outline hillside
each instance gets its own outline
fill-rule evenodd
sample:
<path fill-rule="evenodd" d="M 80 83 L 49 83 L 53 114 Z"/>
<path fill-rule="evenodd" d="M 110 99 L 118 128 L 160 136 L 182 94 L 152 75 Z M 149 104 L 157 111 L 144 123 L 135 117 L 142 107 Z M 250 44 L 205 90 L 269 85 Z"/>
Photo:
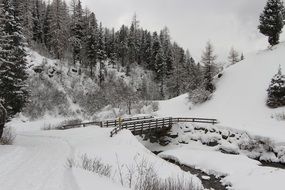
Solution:
<path fill-rule="evenodd" d="M 268 108 L 265 103 L 267 96 L 267 89 L 270 83 L 271 79 L 277 72 L 279 65 L 285 70 L 285 43 L 282 43 L 271 50 L 266 50 L 255 53 L 256 54 L 247 55 L 245 60 L 234 65 L 225 70 L 222 77 L 217 82 L 217 88 L 211 100 L 203 104 L 195 106 L 188 103 L 188 96 L 185 94 L 171 100 L 160 102 L 160 108 L 157 115 L 166 116 L 188 116 L 216 118 L 221 122 L 221 125 L 248 131 L 258 135 L 274 137 L 276 139 L 283 141 L 285 140 L 285 121 L 278 121 L 274 118 L 276 114 L 281 114 L 285 112 L 285 108 L 273 109 Z"/>

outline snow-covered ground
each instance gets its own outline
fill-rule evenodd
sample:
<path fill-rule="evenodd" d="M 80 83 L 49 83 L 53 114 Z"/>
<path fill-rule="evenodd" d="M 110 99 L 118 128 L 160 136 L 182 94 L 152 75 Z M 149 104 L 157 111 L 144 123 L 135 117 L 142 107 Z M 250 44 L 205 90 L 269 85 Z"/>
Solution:
<path fill-rule="evenodd" d="M 82 128 L 63 131 L 46 131 L 36 130 L 36 126 L 21 131 L 18 126 L 15 131 L 18 133 L 15 144 L 11 146 L 0 146 L 0 184 L 1 190 L 71 190 L 103 189 L 108 190 L 126 189 L 128 186 L 127 180 L 129 174 L 127 170 L 133 168 L 135 177 L 135 167 L 142 161 L 146 161 L 146 163 L 152 165 L 159 177 L 163 179 L 170 177 L 180 176 L 190 181 L 192 180 L 196 187 L 200 187 L 201 183 L 199 179 L 189 173 L 181 171 L 177 166 L 170 164 L 156 156 L 148 150 L 141 144 L 137 140 L 129 131 L 123 131 L 114 138 L 110 138 L 110 129 L 103 129 L 95 126 L 86 128 Z M 73 168 L 71 169 L 67 167 L 67 160 L 72 159 L 78 162 L 84 154 L 89 158 L 95 158 L 100 160 L 105 164 L 111 166 L 111 177 L 107 178 L 80 168 Z M 124 180 L 124 188 L 121 184 L 119 174 L 121 170 Z M 39 122 L 33 124 L 40 126 Z"/>
<path fill-rule="evenodd" d="M 278 121 L 274 118 L 275 114 L 281 113 L 285 113 L 285 108 L 271 109 L 266 106 L 267 93 L 267 89 L 273 76 L 278 72 L 279 65 L 283 68 L 283 72 L 285 72 L 285 64 L 284 60 L 285 56 L 285 43 L 282 43 L 271 50 L 267 50 L 261 51 L 255 54 L 247 55 L 245 60 L 234 65 L 225 70 L 220 80 L 216 83 L 217 89 L 211 100 L 203 104 L 194 106 L 189 103 L 188 99 L 188 95 L 182 95 L 174 99 L 160 102 L 160 108 L 158 112 L 158 116 L 182 116 L 214 118 L 218 119 L 222 125 L 233 128 L 242 129 L 254 134 L 273 138 L 277 141 L 285 142 L 285 121 Z"/>

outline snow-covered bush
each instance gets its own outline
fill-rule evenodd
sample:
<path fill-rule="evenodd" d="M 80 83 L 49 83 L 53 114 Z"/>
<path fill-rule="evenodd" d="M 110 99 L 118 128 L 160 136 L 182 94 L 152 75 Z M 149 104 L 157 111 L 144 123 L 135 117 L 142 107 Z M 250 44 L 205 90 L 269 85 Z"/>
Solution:
<path fill-rule="evenodd" d="M 283 120 L 285 120 L 285 112 L 283 111 L 284 112 L 277 113 L 272 116 L 272 118 L 274 118 L 280 121 Z"/>
<path fill-rule="evenodd" d="M 62 126 L 69 125 L 79 124 L 82 123 L 82 119 L 76 118 L 74 119 L 67 119 L 59 123 L 55 124 L 45 124 L 43 128 L 41 129 L 44 130 L 61 130 L 63 129 Z M 77 127 L 79 126 L 75 126 L 73 127 Z"/>
<path fill-rule="evenodd" d="M 127 186 L 132 189 L 141 190 L 200 190 L 195 185 L 192 180 L 187 177 L 183 175 L 180 175 L 163 179 L 159 176 L 153 164 L 148 160 L 143 158 L 137 161 L 137 158 L 133 158 L 136 160 L 136 164 L 131 166 L 130 165 L 126 166 L 125 165 L 121 166 L 118 162 L 118 172 L 120 180 L 122 186 Z"/>
<path fill-rule="evenodd" d="M 276 108 L 278 107 L 285 106 L 285 75 L 282 75 L 281 68 L 279 68 L 279 70 L 277 74 L 272 78 L 271 83 L 267 91 L 268 91 L 268 94 L 267 105 L 272 108 Z"/>
<path fill-rule="evenodd" d="M 0 137 L 0 144 L 5 145 L 12 145 L 16 137 L 16 135 L 14 131 L 11 127 L 7 127 L 3 129 L 3 134 L 1 139 Z"/>
<path fill-rule="evenodd" d="M 190 101 L 194 104 L 200 104 L 210 99 L 211 95 L 211 92 L 206 90 L 203 88 L 199 88 L 194 90 L 189 93 L 189 97 Z"/>
<path fill-rule="evenodd" d="M 29 102 L 28 102 L 23 110 L 23 115 L 24 115 L 32 119 L 36 119 L 42 117 L 47 113 L 57 113 L 60 115 L 65 116 L 71 114 L 70 105 L 66 95 L 64 91 L 59 88 L 56 87 L 58 86 L 46 77 L 48 76 L 35 74 L 29 78 L 29 87 L 30 93 Z"/>

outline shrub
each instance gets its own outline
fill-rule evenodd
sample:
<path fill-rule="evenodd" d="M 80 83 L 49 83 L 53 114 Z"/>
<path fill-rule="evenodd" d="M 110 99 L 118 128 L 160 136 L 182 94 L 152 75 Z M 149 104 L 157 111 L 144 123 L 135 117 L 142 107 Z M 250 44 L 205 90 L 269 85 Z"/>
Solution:
<path fill-rule="evenodd" d="M 285 120 L 285 112 L 279 112 L 281 113 L 276 113 L 273 117 L 280 121 L 283 120 Z"/>
<path fill-rule="evenodd" d="M 80 160 L 81 161 L 77 162 L 73 159 L 68 159 L 67 162 L 67 167 L 70 168 L 80 168 L 91 172 L 96 173 L 101 176 L 110 177 L 111 175 L 111 166 L 104 163 L 99 159 L 97 158 L 87 158 L 89 157 L 85 154 L 83 155 L 82 155 Z"/>
<path fill-rule="evenodd" d="M 0 140 L 0 144 L 5 145 L 12 145 L 16 137 L 16 135 L 12 128 L 10 127 L 6 127 L 5 129 L 4 127 L 2 138 Z"/>
<path fill-rule="evenodd" d="M 206 90 L 203 88 L 200 88 L 196 89 L 189 93 L 189 97 L 190 101 L 194 104 L 199 104 L 203 103 L 208 100 L 209 100 L 211 96 L 211 92 Z"/>
<path fill-rule="evenodd" d="M 138 162 L 135 156 L 135 158 L 136 164 L 131 166 L 121 166 L 118 162 L 118 171 L 121 183 L 123 186 L 127 186 L 132 189 L 141 190 L 198 190 L 199 188 L 195 186 L 191 179 L 189 180 L 188 176 L 180 175 L 179 175 L 175 177 L 171 177 L 164 179 L 160 178 L 156 170 L 155 169 L 154 165 L 147 160 L 143 158 L 139 161 Z"/>
<path fill-rule="evenodd" d="M 180 175 L 175 177 L 171 177 L 164 179 L 160 178 L 155 170 L 155 166 L 144 158 L 139 161 L 134 165 L 130 166 L 128 165 L 120 164 L 117 156 L 117 171 L 115 171 L 113 178 L 114 181 L 119 180 L 122 186 L 127 186 L 132 189 L 141 190 L 198 190 L 202 189 L 198 187 L 193 183 L 192 179 L 189 180 L 188 176 Z M 88 171 L 93 172 L 106 177 L 111 178 L 111 174 L 112 168 L 110 165 L 103 163 L 100 159 L 96 158 L 89 158 L 85 153 L 78 162 L 73 159 L 68 159 L 66 165 L 69 168 L 80 168 Z M 137 156 L 133 159 L 137 160 Z"/>
<path fill-rule="evenodd" d="M 65 92 L 59 89 L 56 84 L 52 83 L 54 82 L 48 78 L 44 76 L 38 76 L 38 74 L 34 74 L 29 80 L 30 97 L 28 103 L 23 110 L 23 114 L 28 117 L 32 119 L 37 119 L 44 116 L 47 113 L 59 113 L 59 114 L 64 116 L 69 115 L 70 111 L 69 106 L 70 106 L 66 95 Z"/>
<path fill-rule="evenodd" d="M 46 130 L 62 130 L 62 126 L 69 125 L 78 124 L 82 123 L 82 120 L 78 118 L 74 118 L 76 119 L 67 119 L 57 124 L 51 125 L 53 124 L 45 124 L 43 128 L 41 129 Z M 75 129 L 77 126 L 74 127 Z M 70 127 L 70 128 L 74 128 L 72 127 Z"/>

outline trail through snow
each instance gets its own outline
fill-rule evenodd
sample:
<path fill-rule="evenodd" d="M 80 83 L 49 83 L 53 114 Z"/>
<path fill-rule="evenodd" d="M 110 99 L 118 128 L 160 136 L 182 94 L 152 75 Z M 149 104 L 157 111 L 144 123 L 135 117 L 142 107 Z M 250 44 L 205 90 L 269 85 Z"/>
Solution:
<path fill-rule="evenodd" d="M 1 147 L 0 152 L 0 185 L 1 189 L 6 190 L 75 190 L 79 189 L 76 184 L 73 176 L 71 170 L 65 167 L 67 159 L 72 153 L 72 147 L 65 141 L 63 139 L 45 136 L 33 135 L 22 133 L 18 135 L 15 146 L 11 146 Z"/>

